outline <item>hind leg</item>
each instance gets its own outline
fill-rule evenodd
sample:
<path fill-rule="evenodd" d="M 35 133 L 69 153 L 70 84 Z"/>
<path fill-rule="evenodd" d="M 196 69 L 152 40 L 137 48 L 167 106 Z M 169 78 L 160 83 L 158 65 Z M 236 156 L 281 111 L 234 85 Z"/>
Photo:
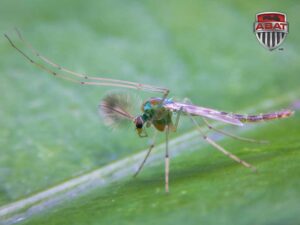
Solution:
<path fill-rule="evenodd" d="M 231 153 L 218 144 L 207 136 L 204 133 L 201 129 L 201 128 L 195 119 L 189 114 L 188 115 L 192 121 L 194 123 L 202 138 L 216 149 L 221 152 L 225 155 L 237 162 L 248 168 L 252 169 L 253 172 L 257 172 L 257 169 L 253 166 L 245 161 L 241 159 L 235 155 Z"/>
<path fill-rule="evenodd" d="M 242 137 L 232 134 L 228 132 L 223 131 L 210 125 L 206 119 L 202 117 L 203 120 L 207 126 L 210 130 L 214 130 L 215 132 L 220 133 L 224 135 L 232 138 L 237 140 L 249 142 L 254 143 L 256 143 L 265 144 L 269 142 L 265 140 L 258 140 Z"/>
<path fill-rule="evenodd" d="M 258 140 L 242 137 L 235 135 L 231 133 L 227 132 L 224 131 L 214 127 L 208 123 L 207 119 L 201 117 L 204 122 L 210 130 L 214 130 L 216 132 L 232 138 L 237 140 L 249 142 L 254 143 L 256 143 L 265 144 L 269 142 L 265 140 Z M 191 100 L 187 98 L 184 98 L 184 102 L 192 104 Z"/>

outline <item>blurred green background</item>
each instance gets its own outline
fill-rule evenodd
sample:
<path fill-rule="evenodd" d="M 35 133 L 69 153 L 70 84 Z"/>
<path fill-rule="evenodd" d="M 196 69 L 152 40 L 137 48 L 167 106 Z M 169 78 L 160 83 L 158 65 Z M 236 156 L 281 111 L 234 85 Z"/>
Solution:
<path fill-rule="evenodd" d="M 0 0 L 0 30 L 9 34 L 18 45 L 24 48 L 13 31 L 14 26 L 20 28 L 25 36 L 40 52 L 56 62 L 78 72 L 168 87 L 171 91 L 171 96 L 178 100 L 188 97 L 196 104 L 232 112 L 259 112 L 258 104 L 266 102 L 265 110 L 270 111 L 293 105 L 300 95 L 299 84 L 300 58 L 299 1 L 208 1 L 108 0 L 76 1 Z M 300 158 L 299 127 L 300 118 L 297 114 L 288 120 L 265 123 L 243 134 L 252 137 L 271 140 L 269 145 L 252 145 L 226 139 L 221 142 L 227 149 L 256 166 L 261 172 L 256 176 L 210 147 L 182 155 L 171 162 L 171 194 L 165 195 L 163 189 L 163 158 L 158 165 L 146 167 L 138 179 L 128 179 L 94 191 L 26 220 L 26 224 L 232 224 L 300 224 L 298 200 L 300 196 L 299 162 Z M 53 77 L 31 65 L 14 50 L 2 35 L 0 39 L 0 155 L 0 206 L 19 200 L 138 152 L 147 146 L 147 140 L 138 138 L 132 127 L 114 130 L 106 127 L 97 112 L 99 101 L 112 88 L 102 87 L 79 86 Z M 252 30 L 255 14 L 264 11 L 278 11 L 286 13 L 290 26 L 290 33 L 282 46 L 283 50 L 268 51 L 259 44 Z M 193 129 L 188 120 L 183 120 L 177 133 L 171 137 L 179 136 Z M 144 99 L 154 94 L 131 91 Z"/>

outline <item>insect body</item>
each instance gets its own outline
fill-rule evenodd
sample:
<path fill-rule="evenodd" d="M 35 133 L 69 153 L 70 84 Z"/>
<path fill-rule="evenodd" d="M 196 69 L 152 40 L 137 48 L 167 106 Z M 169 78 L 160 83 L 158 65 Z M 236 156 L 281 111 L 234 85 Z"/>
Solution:
<path fill-rule="evenodd" d="M 174 126 L 172 120 L 172 112 L 168 109 L 165 106 L 170 102 L 172 102 L 171 99 L 165 99 L 162 103 L 162 98 L 152 98 L 147 101 L 143 103 L 142 107 L 141 107 L 143 114 L 137 117 L 135 121 L 138 134 L 141 136 L 143 125 L 146 124 L 146 128 L 147 127 L 151 126 L 151 124 L 158 130 L 162 132 L 165 131 L 166 126 L 168 126 L 174 129 Z"/>
<path fill-rule="evenodd" d="M 239 140 L 251 142 L 263 142 L 247 138 L 240 137 L 218 129 L 210 125 L 205 118 L 211 119 L 242 127 L 247 122 L 257 122 L 285 118 L 291 116 L 294 112 L 290 110 L 283 110 L 278 112 L 256 115 L 245 115 L 229 113 L 199 106 L 189 103 L 173 101 L 172 99 L 165 98 L 165 99 L 157 97 L 155 98 L 151 98 L 143 103 L 141 107 L 142 114 L 135 117 L 130 114 L 127 110 L 127 104 L 124 104 L 128 99 L 117 94 L 110 94 L 104 98 L 100 105 L 101 111 L 103 112 L 107 119 L 112 120 L 127 119 L 133 121 L 138 134 L 141 137 L 147 137 L 146 129 L 153 125 L 157 131 L 166 132 L 166 153 L 165 157 L 166 165 L 166 191 L 168 191 L 168 173 L 169 169 L 168 167 L 169 163 L 168 140 L 169 131 L 176 131 L 178 124 L 181 115 L 188 116 L 196 126 L 199 131 L 202 138 L 218 150 L 239 163 L 256 171 L 255 167 L 239 158 L 226 150 L 204 134 L 194 117 L 200 117 L 208 128 L 222 134 Z M 135 174 L 135 176 L 140 172 L 150 153 L 154 146 L 154 144 L 152 144 L 139 168 Z M 175 123 L 173 120 L 173 113 L 176 113 Z"/>
<path fill-rule="evenodd" d="M 235 125 L 243 126 L 243 122 L 257 122 L 278 119 L 289 117 L 294 113 L 290 110 L 282 110 L 282 111 L 265 114 L 255 115 L 245 115 L 230 113 L 219 111 L 213 109 L 201 107 L 196 105 L 178 102 L 176 102 L 171 99 L 165 99 L 162 103 L 162 98 L 150 98 L 149 100 L 145 101 L 141 107 L 143 114 L 137 117 L 136 118 L 135 122 L 137 126 L 138 134 L 140 134 L 142 128 L 144 123 L 146 123 L 148 128 L 151 125 L 148 123 L 152 123 L 156 129 L 160 131 L 164 131 L 166 126 L 169 126 L 176 130 L 172 121 L 172 112 L 177 112 L 192 116 L 201 116 Z"/>
<path fill-rule="evenodd" d="M 162 97 L 151 98 L 142 104 L 142 114 L 135 117 L 128 110 L 130 103 L 127 98 L 121 95 L 112 94 L 105 97 L 100 104 L 100 108 L 108 123 L 119 122 L 124 120 L 128 120 L 133 122 L 139 136 L 143 138 L 147 136 L 146 128 L 150 128 L 152 124 L 157 130 L 165 133 L 166 137 L 165 160 L 165 188 L 167 193 L 169 190 L 169 151 L 168 147 L 169 137 L 169 131 L 176 131 L 181 115 L 188 116 L 199 132 L 201 138 L 216 149 L 232 159 L 248 168 L 255 170 L 254 166 L 242 160 L 219 145 L 205 134 L 195 118 L 201 118 L 204 123 L 209 129 L 222 134 L 243 141 L 258 142 L 248 138 L 240 137 L 218 129 L 212 126 L 208 123 L 207 119 L 217 120 L 225 123 L 240 126 L 245 122 L 254 122 L 285 118 L 292 115 L 293 111 L 287 109 L 283 111 L 257 115 L 244 115 L 228 113 L 195 105 L 188 102 L 178 102 L 168 98 L 169 90 L 165 88 L 144 84 L 129 81 L 100 77 L 89 76 L 79 73 L 73 71 L 58 65 L 39 53 L 27 42 L 23 38 L 17 29 L 17 33 L 20 39 L 42 63 L 39 63 L 26 53 L 15 45 L 8 35 L 4 34 L 11 45 L 14 48 L 27 60 L 42 70 L 52 75 L 77 84 L 84 85 L 119 87 L 123 88 L 139 90 L 155 93 L 162 93 Z M 155 144 L 155 136 L 146 155 L 135 175 L 136 176 L 141 170 Z M 173 115 L 176 111 L 176 117 L 173 121 Z"/>

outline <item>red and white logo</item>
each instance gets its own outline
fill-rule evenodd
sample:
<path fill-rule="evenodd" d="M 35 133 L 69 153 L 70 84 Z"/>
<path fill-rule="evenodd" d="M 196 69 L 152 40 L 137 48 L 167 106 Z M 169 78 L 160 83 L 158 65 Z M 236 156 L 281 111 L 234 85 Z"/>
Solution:
<path fill-rule="evenodd" d="M 282 44 L 286 37 L 288 33 L 288 24 L 286 16 L 286 14 L 278 12 L 262 12 L 264 13 L 260 13 L 256 14 L 256 20 L 254 24 L 254 31 L 259 42 L 266 48 L 270 50 L 273 50 L 277 48 Z"/>

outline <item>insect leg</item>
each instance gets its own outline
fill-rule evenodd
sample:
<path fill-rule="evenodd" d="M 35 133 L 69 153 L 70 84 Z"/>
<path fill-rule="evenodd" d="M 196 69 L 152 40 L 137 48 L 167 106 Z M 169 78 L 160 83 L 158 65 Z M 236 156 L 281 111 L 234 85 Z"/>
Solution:
<path fill-rule="evenodd" d="M 173 131 L 176 132 L 179 122 L 180 117 L 183 110 L 183 107 L 181 107 L 179 111 L 177 113 L 175 124 L 173 127 Z"/>
<path fill-rule="evenodd" d="M 269 142 L 265 140 L 258 140 L 242 137 L 229 133 L 214 127 L 208 123 L 208 122 L 205 118 L 201 117 L 202 119 L 210 130 L 213 130 L 226 136 L 228 136 L 232 138 L 237 140 L 249 142 L 254 143 L 256 143 L 265 144 Z"/>
<path fill-rule="evenodd" d="M 228 132 L 226 132 L 214 127 L 208 123 L 208 122 L 205 118 L 201 117 L 202 119 L 210 130 L 213 130 L 226 136 L 228 136 L 234 139 L 236 139 L 242 141 L 250 142 L 254 143 L 258 143 L 265 144 L 269 142 L 265 140 L 258 140 L 242 137 L 232 134 Z M 184 102 L 187 103 L 192 104 L 191 100 L 187 98 L 184 98 Z"/>
<path fill-rule="evenodd" d="M 168 148 L 169 130 L 169 126 L 166 126 L 166 144 L 165 161 L 165 190 L 168 194 L 169 190 L 169 153 Z"/>
<path fill-rule="evenodd" d="M 133 176 L 136 177 L 139 173 L 143 167 L 151 152 L 155 145 L 156 135 L 157 135 L 157 131 L 155 131 L 153 138 L 151 142 L 153 142 L 150 145 L 145 157 L 140 165 L 138 169 Z"/>
<path fill-rule="evenodd" d="M 11 45 L 14 48 L 24 57 L 30 62 L 41 69 L 48 73 L 52 75 L 69 81 L 75 83 L 83 85 L 106 86 L 115 87 L 119 87 L 145 91 L 150 92 L 154 92 L 163 93 L 164 98 L 166 98 L 169 92 L 169 90 L 165 88 L 144 84 L 133 82 L 102 77 L 96 77 L 90 76 L 80 73 L 75 72 L 59 65 L 47 58 L 42 55 L 32 47 L 32 45 L 26 41 L 22 36 L 20 32 L 16 29 L 17 34 L 20 39 L 32 52 L 35 56 L 43 61 L 47 66 L 40 63 L 34 60 L 27 54 L 22 50 L 15 45 L 8 35 L 4 34 L 4 35 Z M 60 72 L 55 72 L 54 69 L 58 70 Z M 51 70 L 46 66 L 52 67 Z"/>
<path fill-rule="evenodd" d="M 204 134 L 196 120 L 189 114 L 188 115 L 192 121 L 195 125 L 201 136 L 204 140 L 213 146 L 213 147 L 227 156 L 237 162 L 248 168 L 250 168 L 254 171 L 252 172 L 257 172 L 257 169 L 253 166 L 245 161 L 239 158 L 235 155 L 231 153 L 226 150 L 221 146 L 219 145 L 214 141 Z"/>

